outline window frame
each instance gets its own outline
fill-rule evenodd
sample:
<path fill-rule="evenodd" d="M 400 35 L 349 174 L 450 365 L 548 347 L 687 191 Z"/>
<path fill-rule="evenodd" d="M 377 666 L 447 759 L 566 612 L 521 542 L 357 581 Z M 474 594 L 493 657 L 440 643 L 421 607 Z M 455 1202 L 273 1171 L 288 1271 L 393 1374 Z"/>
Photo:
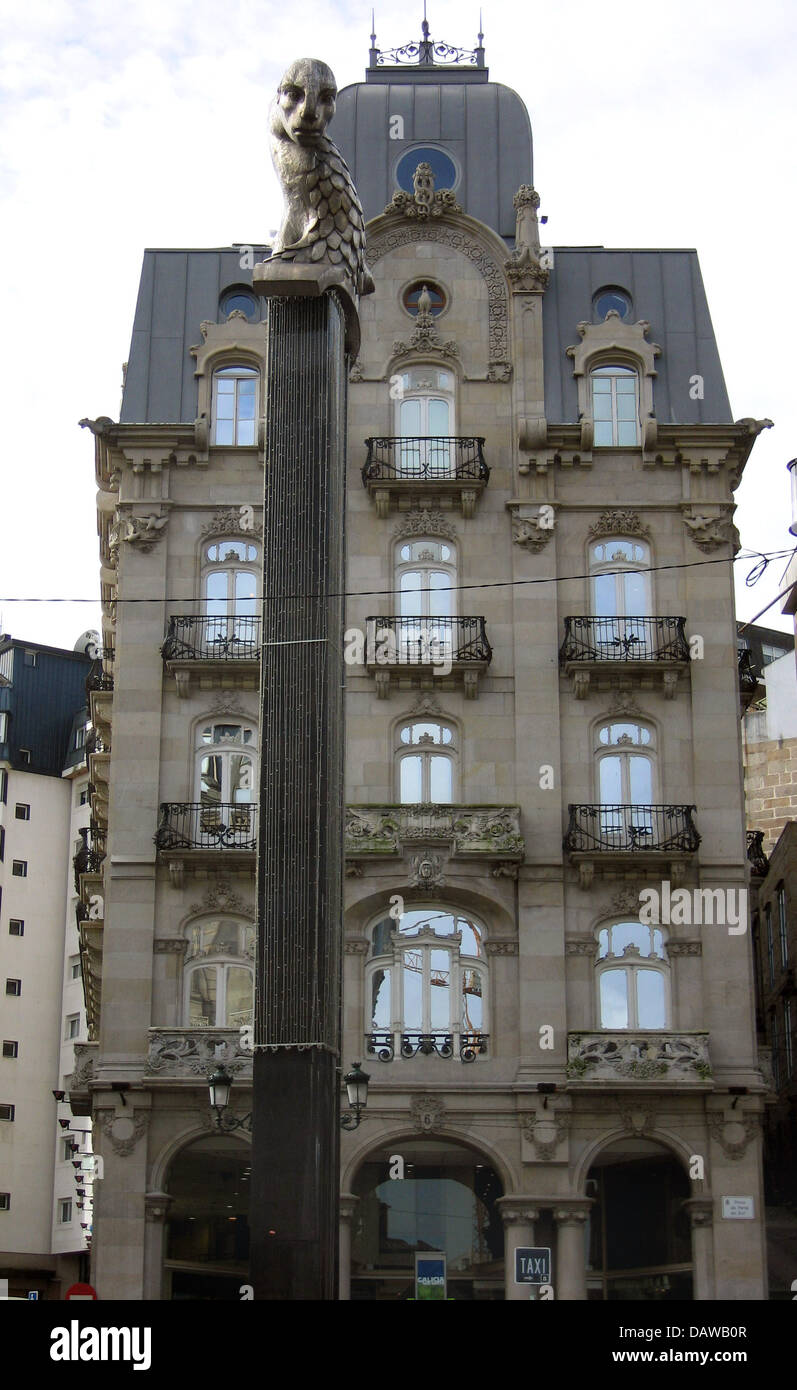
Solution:
<path fill-rule="evenodd" d="M 25 934 L 25 919 L 9 918 L 9 929 L 8 934 L 17 938 L 22 938 Z M 13 930 L 11 929 L 18 926 L 19 930 Z"/>
<path fill-rule="evenodd" d="M 31 817 L 31 807 L 29 803 L 15 803 L 15 819 L 22 821 L 30 821 Z"/>
<path fill-rule="evenodd" d="M 187 946 L 184 960 L 182 994 L 182 1015 L 185 1027 L 204 1031 L 210 1028 L 234 1029 L 252 1024 L 254 1014 L 254 955 L 244 947 L 246 934 L 251 933 L 254 944 L 254 923 L 248 918 L 223 912 L 219 914 L 208 914 L 191 920 L 184 929 Z M 199 968 L 216 970 L 216 1021 L 211 1024 L 191 1020 L 191 977 Z M 252 1001 L 248 1021 L 227 1022 L 227 983 L 229 970 L 233 968 L 243 968 L 249 976 L 252 988 Z M 192 935 L 215 923 L 235 927 L 237 932 L 237 946 L 234 950 L 215 943 L 206 950 L 193 950 Z M 224 1021 L 218 1022 L 220 1012 Z"/>
<path fill-rule="evenodd" d="M 2 1039 L 2 1059 L 13 1060 L 18 1059 L 19 1053 L 19 1040 Z"/>
<path fill-rule="evenodd" d="M 72 1224 L 73 1218 L 73 1200 L 70 1196 L 69 1198 L 58 1198 L 58 1220 L 57 1224 L 62 1225 Z M 64 1215 L 65 1208 L 68 1208 L 68 1214 Z"/>
<path fill-rule="evenodd" d="M 614 358 L 601 359 L 591 361 L 589 368 L 589 396 L 593 429 L 593 448 L 601 449 L 610 448 L 615 449 L 640 448 L 642 439 L 641 404 L 642 391 L 638 365 Z M 618 397 L 627 393 L 617 393 L 616 381 L 634 379 L 634 417 L 635 440 L 630 443 L 619 443 L 620 426 L 631 422 L 618 418 Z M 609 420 L 597 420 L 595 411 L 596 394 L 609 394 L 611 411 Z M 611 425 L 611 442 L 599 442 L 597 438 L 598 425 Z M 608 380 L 610 384 L 609 393 L 596 393 L 594 383 L 596 379 Z"/>
<path fill-rule="evenodd" d="M 426 535 L 399 537 L 394 543 L 393 576 L 397 614 L 408 623 L 414 619 L 420 624 L 433 624 L 437 618 L 456 618 L 458 605 L 458 553 L 456 543 L 447 537 Z M 415 546 L 420 547 L 422 556 L 426 547 L 439 546 L 449 548 L 450 559 L 403 558 L 401 551 L 407 547 L 412 551 Z M 421 612 L 416 615 L 403 612 L 405 594 L 410 595 L 415 593 L 419 594 Z M 431 612 L 435 593 L 448 594 L 448 612 L 444 614 Z M 417 589 L 404 589 L 402 581 L 408 574 L 417 574 L 420 581 Z M 429 583 L 430 576 L 438 573 L 448 578 L 448 585 L 435 589 Z"/>
<path fill-rule="evenodd" d="M 14 1103 L 6 1102 L 0 1102 L 0 1123 L 15 1123 L 15 1117 L 16 1107 Z"/>
<path fill-rule="evenodd" d="M 653 557 L 651 544 L 646 537 L 618 533 L 613 535 L 591 537 L 588 546 L 587 563 L 589 575 L 589 595 L 590 613 L 593 617 L 609 620 L 613 618 L 650 617 L 654 611 L 653 574 Z M 595 551 L 602 546 L 608 548 L 613 544 L 622 544 L 638 547 L 647 553 L 646 560 L 614 558 L 608 554 L 602 559 L 596 558 Z M 603 613 L 599 611 L 598 592 L 598 580 L 612 576 L 614 580 L 614 613 Z M 642 611 L 632 602 L 633 607 L 627 612 L 628 597 L 625 577 L 634 574 L 641 576 L 644 589 Z"/>
<path fill-rule="evenodd" d="M 630 919 L 613 918 L 600 924 L 595 930 L 596 948 L 594 993 L 597 1027 L 602 1031 L 623 1033 L 637 1031 L 654 1033 L 673 1030 L 672 970 L 667 950 L 668 932 L 658 924 L 646 924 Z M 604 1023 L 603 1001 L 601 989 L 601 978 L 612 970 L 626 973 L 627 1023 L 623 1026 Z M 639 1023 L 639 998 L 638 979 L 644 972 L 660 974 L 663 981 L 664 1022 L 660 1024 Z M 627 945 L 619 955 L 612 953 L 612 931 L 622 927 L 630 927 L 649 933 L 651 948 L 655 945 L 655 935 L 660 935 L 662 955 L 643 956 L 636 947 Z M 605 931 L 609 933 L 607 954 L 602 957 L 599 953 L 601 948 L 600 935 Z"/>
<path fill-rule="evenodd" d="M 65 1019 L 65 1030 L 64 1041 L 68 1042 L 75 1041 L 79 1036 L 81 1028 L 81 1017 L 79 1012 L 76 1014 L 67 1015 Z"/>
<path fill-rule="evenodd" d="M 775 978 L 775 967 L 774 936 L 772 918 L 772 908 L 771 903 L 764 904 L 764 914 L 766 933 L 766 945 L 769 980 L 770 987 L 774 986 Z"/>
<path fill-rule="evenodd" d="M 220 362 L 213 368 L 211 386 L 211 442 L 213 447 L 224 448 L 256 448 L 258 443 L 258 414 L 261 385 L 261 376 L 259 367 L 241 360 L 226 362 Z M 220 420 L 218 413 L 218 383 L 221 378 L 236 382 L 233 392 L 232 442 L 221 441 L 218 437 Z M 238 381 L 255 380 L 253 414 L 251 418 L 252 428 L 252 439 L 242 442 L 239 438 L 239 426 L 249 423 L 249 417 L 242 417 L 239 413 L 239 396 Z"/>
<path fill-rule="evenodd" d="M 28 861 L 21 859 L 14 859 L 12 862 L 12 877 L 27 878 L 28 874 Z"/>
<path fill-rule="evenodd" d="M 402 1034 L 451 1034 L 456 1053 L 461 1036 L 490 1035 L 490 970 L 486 943 L 489 938 L 487 927 L 478 916 L 445 903 L 417 903 L 406 904 L 405 913 L 422 912 L 431 916 L 436 912 L 454 918 L 466 918 L 480 934 L 484 954 L 475 956 L 462 951 L 462 933 L 437 934 L 422 925 L 417 933 L 401 935 L 399 922 L 394 922 L 388 949 L 374 955 L 374 934 L 387 920 L 382 914 L 370 924 L 366 933 L 370 944 L 364 971 L 364 1018 L 366 1035 L 391 1033 L 398 1051 Z M 422 952 L 421 1016 L 423 1026 L 419 1028 L 408 1024 L 406 1016 L 405 981 L 405 954 L 409 950 Z M 432 975 L 435 968 L 432 964 L 432 951 L 443 950 L 449 955 L 448 1024 L 433 1027 Z M 462 1016 L 464 996 L 463 975 L 464 971 L 476 971 L 481 981 L 482 1023 L 481 1028 L 466 1028 Z M 373 1016 L 373 978 L 378 972 L 390 970 L 390 1022 L 388 1027 L 375 1027 Z"/>
<path fill-rule="evenodd" d="M 596 804 L 601 805 L 622 805 L 629 806 L 658 804 L 661 796 L 658 767 L 657 729 L 653 722 L 643 716 L 618 714 L 601 718 L 594 726 L 593 751 Z M 634 800 L 631 795 L 632 769 L 631 761 L 634 757 L 647 761 L 650 767 L 650 779 L 651 795 L 649 801 Z M 622 797 L 619 801 L 604 800 L 601 767 L 610 757 L 619 759 Z M 629 743 L 611 742 L 602 743 L 600 737 L 602 730 L 625 725 L 632 726 L 649 734 L 648 742 L 641 741 Z"/>
<path fill-rule="evenodd" d="M 22 979 L 15 977 L 6 977 L 5 997 L 21 997 L 22 991 Z M 15 985 L 20 987 L 15 989 L 9 989 L 9 985 Z"/>
<path fill-rule="evenodd" d="M 395 726 L 393 755 L 395 795 L 399 805 L 423 804 L 449 806 L 457 804 L 459 793 L 459 754 L 456 725 L 443 716 L 418 714 L 401 719 Z M 414 758 L 421 759 L 421 796 L 418 801 L 404 801 L 402 794 L 402 764 Z M 434 757 L 445 759 L 450 769 L 451 795 L 449 800 L 437 801 L 431 794 L 432 769 L 431 764 Z M 404 731 L 426 725 L 433 725 L 451 734 L 448 742 L 421 743 L 401 740 Z M 421 738 L 432 737 L 423 734 Z"/>
<path fill-rule="evenodd" d="M 788 923 L 785 887 L 782 880 L 775 889 L 778 918 L 778 928 L 781 963 L 782 969 L 787 969 L 789 964 L 788 933 Z"/>
<path fill-rule="evenodd" d="M 258 731 L 256 723 L 245 715 L 232 714 L 228 715 L 208 715 L 198 720 L 195 726 L 195 747 L 193 781 L 196 799 L 209 814 L 214 805 L 233 805 L 252 808 L 256 805 L 259 760 Z M 230 762 L 236 752 L 250 760 L 252 768 L 250 795 L 248 800 L 235 801 L 230 799 L 231 775 Z M 218 801 L 206 800 L 207 792 L 203 792 L 202 784 L 203 780 L 202 765 L 205 757 L 217 757 L 221 759 L 221 794 Z M 208 726 L 212 730 L 216 727 L 238 727 L 241 731 L 241 740 L 237 743 L 228 738 L 216 742 L 204 742 L 204 731 Z M 252 736 L 248 742 L 244 742 L 243 731 L 250 731 Z"/>

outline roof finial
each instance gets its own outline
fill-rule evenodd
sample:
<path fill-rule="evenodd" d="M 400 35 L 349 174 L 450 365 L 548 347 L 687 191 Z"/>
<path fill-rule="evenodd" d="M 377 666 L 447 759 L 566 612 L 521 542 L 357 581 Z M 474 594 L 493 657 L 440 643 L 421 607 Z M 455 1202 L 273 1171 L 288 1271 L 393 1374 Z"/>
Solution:
<path fill-rule="evenodd" d="M 376 44 L 375 23 L 374 10 L 372 7 L 372 31 L 370 36 L 371 46 L 372 50 Z"/>
<path fill-rule="evenodd" d="M 479 31 L 477 36 L 479 48 L 483 47 L 483 41 L 484 35 L 482 31 L 483 27 L 482 11 L 480 8 L 479 25 Z"/>

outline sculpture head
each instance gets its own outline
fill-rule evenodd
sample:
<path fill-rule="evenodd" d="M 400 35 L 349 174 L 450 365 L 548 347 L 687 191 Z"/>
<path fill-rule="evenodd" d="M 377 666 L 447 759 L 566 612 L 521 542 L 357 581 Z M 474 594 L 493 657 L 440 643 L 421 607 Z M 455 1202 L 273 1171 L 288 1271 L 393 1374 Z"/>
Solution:
<path fill-rule="evenodd" d="M 285 72 L 278 87 L 276 105 L 280 120 L 288 137 L 299 145 L 312 145 L 322 136 L 335 111 L 337 88 L 334 75 L 328 65 L 319 60 L 305 58 L 294 61 Z"/>

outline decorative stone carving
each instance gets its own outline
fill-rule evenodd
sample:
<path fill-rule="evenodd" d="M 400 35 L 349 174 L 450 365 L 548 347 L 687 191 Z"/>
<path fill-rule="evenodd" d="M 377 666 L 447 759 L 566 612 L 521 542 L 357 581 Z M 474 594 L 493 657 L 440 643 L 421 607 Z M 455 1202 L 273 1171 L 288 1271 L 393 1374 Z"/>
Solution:
<path fill-rule="evenodd" d="M 70 1080 L 70 1091 L 81 1091 L 87 1089 L 94 1076 L 94 1065 L 98 1050 L 97 1042 L 88 1044 L 77 1042 L 74 1046 L 74 1065 Z"/>
<path fill-rule="evenodd" d="M 513 369 L 511 363 L 504 361 L 493 361 L 491 360 L 488 365 L 487 374 L 486 378 L 488 382 L 495 383 L 505 383 L 511 381 L 513 373 Z"/>
<path fill-rule="evenodd" d="M 160 1191 L 145 1193 L 145 1221 L 152 1223 L 161 1223 L 166 1220 L 169 1207 L 174 1199 L 171 1195 Z"/>
<path fill-rule="evenodd" d="M 393 533 L 393 539 L 426 535 L 443 536 L 450 539 L 456 539 L 456 530 L 452 523 L 448 521 L 440 510 L 418 509 L 410 511 L 403 515 L 394 528 Z"/>
<path fill-rule="evenodd" d="M 692 510 L 683 514 L 683 521 L 692 542 L 704 553 L 710 553 L 731 541 L 735 540 L 738 546 L 738 533 L 729 516 L 711 515 Z"/>
<path fill-rule="evenodd" d="M 252 1051 L 243 1047 L 239 1029 L 150 1030 L 145 1072 L 150 1075 L 185 1076 L 206 1076 L 218 1064 L 222 1064 L 233 1076 L 251 1070 Z"/>
<path fill-rule="evenodd" d="M 758 1066 L 765 1086 L 770 1092 L 775 1090 L 774 1074 L 772 1063 L 772 1047 L 758 1047 Z"/>
<path fill-rule="evenodd" d="M 494 939 L 488 940 L 485 944 L 485 948 L 487 956 L 518 956 L 518 942 L 514 940 L 506 940 Z"/>
<path fill-rule="evenodd" d="M 355 956 L 365 956 L 369 953 L 370 946 L 369 941 L 357 938 L 345 938 L 344 943 L 344 954 Z"/>
<path fill-rule="evenodd" d="M 547 286 L 551 272 L 541 265 L 538 217 L 536 213 L 541 200 L 536 192 L 530 185 L 522 185 L 514 196 L 513 203 L 517 213 L 515 247 L 504 267 L 507 276 L 515 292 L 542 293 Z"/>
<path fill-rule="evenodd" d="M 360 359 L 358 358 L 353 365 L 349 374 L 349 382 L 356 383 L 363 381 L 363 368 Z"/>
<path fill-rule="evenodd" d="M 610 900 L 610 906 L 617 911 L 623 913 L 631 913 L 638 914 L 640 902 L 640 897 L 638 889 L 628 888 L 621 888 L 614 893 Z"/>
<path fill-rule="evenodd" d="M 500 1210 L 502 1221 L 505 1226 L 520 1225 L 531 1225 L 539 1219 L 539 1207 L 532 1205 L 533 1199 L 513 1198 L 499 1198 L 497 1204 Z"/>
<path fill-rule="evenodd" d="M 188 946 L 188 941 L 184 938 L 156 938 L 153 943 L 153 948 L 154 954 L 171 954 L 184 955 Z"/>
<path fill-rule="evenodd" d="M 643 713 L 632 694 L 618 689 L 614 694 L 606 712 L 607 716 L 618 714 L 643 717 Z"/>
<path fill-rule="evenodd" d="M 710 1112 L 707 1118 L 710 1132 L 728 1157 L 735 1160 L 743 1156 L 750 1142 L 759 1130 L 759 1120 L 757 1115 L 741 1113 L 738 1119 L 729 1119 L 727 1115 L 720 1112 Z"/>
<path fill-rule="evenodd" d="M 414 1127 L 421 1132 L 430 1133 L 441 1128 L 445 1118 L 445 1110 L 443 1102 L 427 1093 L 413 1095 L 410 1104 L 410 1113 Z"/>
<path fill-rule="evenodd" d="M 513 542 L 530 551 L 539 552 L 547 545 L 553 534 L 554 527 L 550 524 L 542 525 L 540 516 L 547 517 L 548 513 L 541 513 L 536 516 L 526 516 L 512 515 L 512 536 Z"/>
<path fill-rule="evenodd" d="M 588 534 L 590 538 L 598 538 L 602 536 L 618 536 L 629 535 L 646 539 L 650 538 L 650 529 L 641 521 L 637 512 L 630 509 L 608 509 L 601 514 L 598 520 L 589 527 Z"/>
<path fill-rule="evenodd" d="M 255 522 L 249 515 L 253 508 L 240 506 L 220 509 L 216 511 L 212 518 L 204 523 L 201 529 L 201 536 L 206 537 L 227 536 L 262 537 L 262 522 Z"/>
<path fill-rule="evenodd" d="M 409 880 L 411 886 L 429 892 L 444 885 L 445 879 L 442 871 L 444 861 L 440 855 L 431 853 L 423 855 L 416 855 L 411 858 L 412 873 Z"/>
<path fill-rule="evenodd" d="M 666 953 L 670 958 L 687 957 L 697 957 L 702 956 L 702 944 L 700 940 L 684 940 L 680 941 L 668 940 L 666 947 Z"/>
<path fill-rule="evenodd" d="M 452 340 L 442 341 L 431 310 L 420 307 L 423 299 L 423 294 L 419 300 L 419 307 L 414 327 L 408 342 L 401 340 L 393 341 L 393 358 L 400 358 L 418 352 L 430 351 L 447 358 L 459 358 L 459 352 L 456 342 Z"/>
<path fill-rule="evenodd" d="M 332 140 L 324 132 L 334 113 L 337 87 L 332 71 L 325 63 L 311 59 L 298 59 L 284 73 L 269 112 L 270 152 L 284 198 L 283 218 L 273 248 L 271 260 L 341 269 L 349 280 L 356 296 L 373 292 L 374 283 L 365 260 L 365 236 L 363 210 L 347 166 Z"/>
<path fill-rule="evenodd" d="M 425 222 L 428 218 L 439 218 L 447 213 L 463 213 L 452 190 L 436 190 L 433 170 L 427 162 L 420 162 L 416 168 L 413 178 L 413 194 L 402 190 L 395 193 L 391 201 L 384 210 L 384 215 L 398 215 Z"/>
<path fill-rule="evenodd" d="M 515 807 L 448 806 L 434 803 L 402 806 L 348 806 L 346 817 L 346 855 L 398 854 L 401 843 L 450 843 L 452 857 L 504 856 L 521 861 L 525 853 L 525 843 L 519 829 L 519 809 Z"/>
<path fill-rule="evenodd" d="M 571 1079 L 600 1080 L 621 1078 L 631 1080 L 705 1081 L 711 1078 L 711 1066 L 708 1051 L 708 1035 L 704 1033 L 632 1033 L 619 1032 L 609 1034 L 569 1033 L 567 1074 Z"/>
<path fill-rule="evenodd" d="M 108 1137 L 115 1153 L 120 1157 L 126 1157 L 130 1155 L 147 1129 L 149 1115 L 149 1111 L 135 1110 L 129 1115 L 119 1115 L 111 1111 L 101 1112 L 101 1125 L 103 1133 Z"/>
<path fill-rule="evenodd" d="M 566 938 L 565 945 L 565 954 L 572 956 L 581 956 L 594 957 L 597 951 L 597 940 L 592 936 Z"/>
<path fill-rule="evenodd" d="M 254 915 L 254 907 L 252 903 L 245 900 L 232 886 L 229 880 L 221 877 L 210 882 L 205 889 L 201 900 L 190 905 L 190 912 L 197 915 L 214 911 L 236 913 L 251 919 Z"/>
<path fill-rule="evenodd" d="M 428 692 L 420 692 L 408 711 L 409 714 L 416 714 L 438 715 L 442 713 L 440 703 L 438 698 L 435 694 Z"/>
<path fill-rule="evenodd" d="M 160 539 L 169 521 L 168 513 L 161 515 L 155 512 L 144 515 L 122 516 L 118 510 L 114 516 L 114 523 L 109 532 L 109 550 L 113 565 L 116 565 L 119 543 L 127 543 L 144 553 L 149 553 Z"/>
<path fill-rule="evenodd" d="M 533 1147 L 536 1158 L 541 1161 L 549 1161 L 553 1159 L 557 1149 L 568 1133 L 570 1122 L 570 1115 L 547 1109 L 539 1114 L 533 1113 L 519 1118 L 524 1139 Z"/>
<path fill-rule="evenodd" d="M 363 869 L 361 865 L 355 861 L 347 860 L 345 863 L 345 877 L 350 878 L 361 878 L 363 875 Z"/>
<path fill-rule="evenodd" d="M 656 1107 L 648 1102 L 643 1106 L 620 1102 L 618 1108 L 621 1120 L 626 1131 L 640 1137 L 654 1128 L 656 1116 Z"/>
<path fill-rule="evenodd" d="M 456 226 L 411 223 L 378 233 L 369 243 L 369 258 L 372 264 L 384 255 L 400 247 L 418 242 L 441 244 L 459 252 L 478 269 L 487 286 L 489 325 L 489 363 L 506 364 L 508 357 L 508 292 L 503 270 L 496 259 L 469 229 L 461 229 Z"/>
<path fill-rule="evenodd" d="M 639 407 L 643 430 L 642 446 L 646 451 L 656 447 L 657 427 L 653 406 L 653 381 L 656 375 L 655 360 L 661 352 L 659 345 L 648 343 L 645 339 L 651 325 L 643 319 L 634 324 L 623 322 L 616 310 L 610 310 L 603 323 L 595 324 L 584 321 L 577 325 L 581 341 L 578 345 L 567 347 L 567 355 L 572 358 L 574 375 L 577 381 L 579 413 L 582 423 L 582 448 L 592 447 L 592 405 L 589 372 L 594 360 L 605 361 L 607 352 L 617 352 L 622 363 L 623 358 L 636 364 L 639 371 L 640 400 Z"/>
<path fill-rule="evenodd" d="M 515 863 L 507 863 L 499 861 L 492 865 L 490 870 L 491 876 L 496 879 L 505 878 L 516 881 L 519 875 L 519 866 Z"/>
<path fill-rule="evenodd" d="M 708 1227 L 712 1225 L 714 1217 L 713 1208 L 713 1198 L 698 1197 L 687 1199 L 681 1203 L 682 1207 L 688 1214 L 692 1227 Z"/>

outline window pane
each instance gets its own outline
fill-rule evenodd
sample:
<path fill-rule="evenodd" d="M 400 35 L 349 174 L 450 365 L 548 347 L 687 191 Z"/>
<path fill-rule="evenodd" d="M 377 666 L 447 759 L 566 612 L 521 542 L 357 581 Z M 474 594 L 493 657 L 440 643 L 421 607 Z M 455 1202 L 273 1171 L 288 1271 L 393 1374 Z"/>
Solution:
<path fill-rule="evenodd" d="M 612 428 L 610 422 L 601 422 L 596 419 L 594 429 L 594 444 L 599 447 L 605 447 L 612 445 Z"/>
<path fill-rule="evenodd" d="M 431 957 L 430 989 L 431 1001 L 431 1029 L 436 1030 L 447 1030 L 450 1026 L 450 984 L 451 956 L 447 950 L 432 950 Z"/>
<path fill-rule="evenodd" d="M 646 576 L 639 572 L 632 572 L 622 576 L 621 581 L 623 588 L 625 613 L 635 616 L 646 616 L 648 612 L 648 586 Z"/>
<path fill-rule="evenodd" d="M 404 953 L 403 987 L 404 991 L 403 1024 L 405 1029 L 416 1031 L 423 1029 L 422 1004 L 422 951 L 409 951 Z"/>
<path fill-rule="evenodd" d="M 401 758 L 400 771 L 400 799 L 402 804 L 416 804 L 423 801 L 422 788 L 422 761 L 420 755 Z"/>
<path fill-rule="evenodd" d="M 596 393 L 594 397 L 594 410 L 593 412 L 595 421 L 611 421 L 612 416 L 611 399 L 610 395 L 606 394 Z"/>
<path fill-rule="evenodd" d="M 420 616 L 422 610 L 421 605 L 423 595 L 419 592 L 423 578 L 418 571 L 410 571 L 402 574 L 400 581 L 400 612 L 402 616 Z"/>
<path fill-rule="evenodd" d="M 255 603 L 256 583 L 254 575 L 247 572 L 237 572 L 235 576 L 235 612 L 239 615 L 255 615 Z"/>
<path fill-rule="evenodd" d="M 239 420 L 237 431 L 237 444 L 240 446 L 250 446 L 255 444 L 255 424 L 254 420 Z"/>
<path fill-rule="evenodd" d="M 232 755 L 230 759 L 230 801 L 237 803 L 247 803 L 252 800 L 253 786 L 253 764 L 251 758 L 240 755 Z"/>
<path fill-rule="evenodd" d="M 650 759 L 637 755 L 632 755 L 629 759 L 630 798 L 632 803 L 650 804 L 653 798 L 652 787 L 652 767 Z"/>
<path fill-rule="evenodd" d="M 483 1027 L 483 1005 L 481 973 L 474 969 L 463 969 L 461 973 L 462 983 L 462 1028 L 468 1031 L 481 1031 Z"/>
<path fill-rule="evenodd" d="M 450 432 L 449 425 L 449 404 L 446 400 L 433 399 L 429 400 L 429 434 L 435 436 L 448 436 Z"/>
<path fill-rule="evenodd" d="M 452 763 L 448 757 L 433 755 L 430 759 L 430 798 L 432 802 L 447 804 L 452 802 L 453 798 L 452 771 Z"/>
<path fill-rule="evenodd" d="M 389 1029 L 391 1025 L 390 968 L 374 971 L 371 980 L 371 1029 L 375 1031 Z"/>
<path fill-rule="evenodd" d="M 402 401 L 399 414 L 400 426 L 400 435 L 405 436 L 418 436 L 422 433 L 421 428 L 421 402 L 416 399 Z"/>
<path fill-rule="evenodd" d="M 223 419 L 217 419 L 215 438 L 215 442 L 220 445 L 233 445 L 233 423 L 232 419 L 227 420 Z"/>
<path fill-rule="evenodd" d="M 600 792 L 599 800 L 603 803 L 621 803 L 623 799 L 622 793 L 621 758 L 614 756 L 601 758 L 599 766 Z"/>
<path fill-rule="evenodd" d="M 635 972 L 636 979 L 638 1026 L 644 1028 L 663 1028 L 667 1027 L 664 976 L 660 971 L 649 969 L 642 969 Z"/>
<path fill-rule="evenodd" d="M 217 967 L 204 967 L 192 971 L 190 978 L 189 1026 L 193 1027 L 216 1026 L 216 1009 Z"/>
<path fill-rule="evenodd" d="M 619 421 L 634 421 L 636 417 L 636 402 L 634 394 L 620 394 L 618 391 L 617 402 L 617 417 Z M 623 383 L 619 382 L 618 387 L 622 387 Z"/>
<path fill-rule="evenodd" d="M 595 577 L 594 584 L 594 616 L 616 616 L 617 610 L 615 575 L 600 575 Z"/>
<path fill-rule="evenodd" d="M 231 1027 L 251 1024 L 253 1016 L 253 977 L 250 971 L 241 967 L 227 967 L 226 1025 Z"/>
<path fill-rule="evenodd" d="M 632 423 L 628 422 L 619 422 L 618 427 L 618 446 L 629 447 L 636 445 L 638 441 L 636 421 Z"/>
<path fill-rule="evenodd" d="M 600 975 L 600 992 L 601 1028 L 626 1028 L 628 1024 L 627 976 L 626 970 L 607 970 Z"/>
<path fill-rule="evenodd" d="M 202 759 L 200 785 L 200 799 L 203 804 L 220 802 L 222 798 L 221 793 L 222 771 L 222 759 L 217 756 L 207 756 Z"/>
<path fill-rule="evenodd" d="M 430 571 L 427 577 L 427 585 L 430 591 L 428 595 L 429 605 L 429 615 L 434 616 L 448 616 L 452 615 L 453 592 L 451 587 L 452 578 L 447 572 Z"/>

